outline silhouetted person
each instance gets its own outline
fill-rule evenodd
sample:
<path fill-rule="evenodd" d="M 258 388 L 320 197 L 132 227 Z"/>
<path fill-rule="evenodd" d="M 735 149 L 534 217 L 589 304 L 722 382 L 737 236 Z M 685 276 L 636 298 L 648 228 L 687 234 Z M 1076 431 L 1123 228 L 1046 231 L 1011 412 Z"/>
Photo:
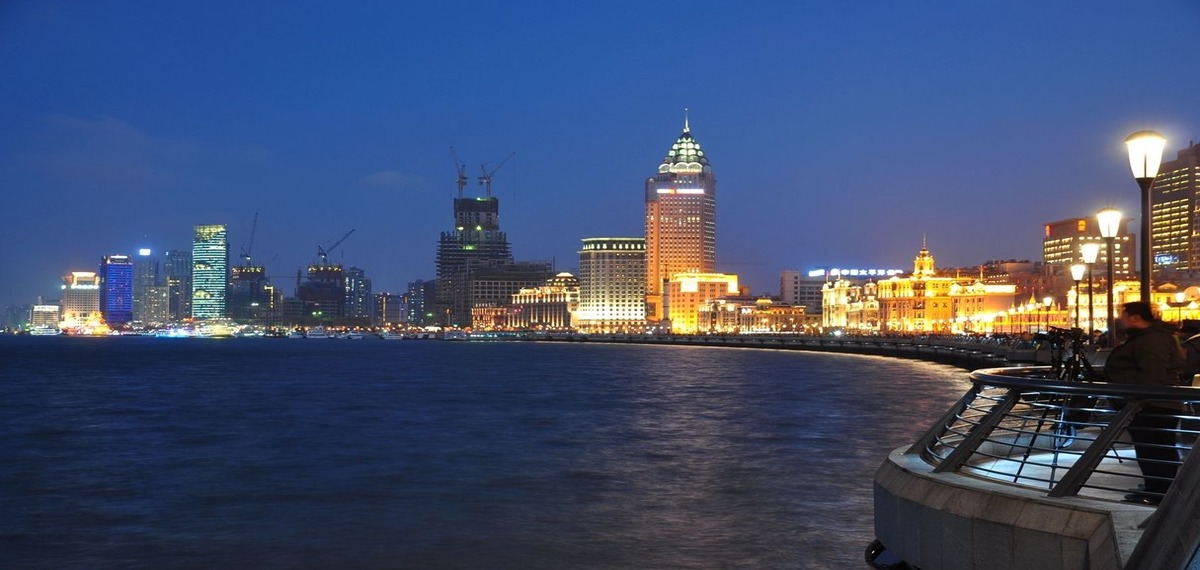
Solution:
<path fill-rule="evenodd" d="M 1127 302 L 1123 307 L 1119 321 L 1125 332 L 1126 340 L 1113 349 L 1105 364 L 1104 373 L 1108 382 L 1153 386 L 1177 386 L 1183 367 L 1183 354 L 1178 341 L 1171 329 L 1155 318 L 1149 302 Z M 1179 459 L 1174 431 L 1179 421 L 1173 416 L 1183 411 L 1180 406 L 1162 402 L 1150 402 L 1135 415 L 1128 428 L 1144 479 L 1144 492 L 1137 492 L 1124 496 L 1129 501 L 1156 505 L 1169 487 L 1177 472 Z"/>

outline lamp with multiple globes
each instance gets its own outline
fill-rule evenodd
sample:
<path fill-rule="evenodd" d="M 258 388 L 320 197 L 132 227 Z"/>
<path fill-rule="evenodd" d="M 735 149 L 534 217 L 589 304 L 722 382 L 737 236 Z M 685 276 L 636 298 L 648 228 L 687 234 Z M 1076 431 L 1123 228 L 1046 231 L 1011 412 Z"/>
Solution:
<path fill-rule="evenodd" d="M 1151 274 L 1153 263 L 1151 241 L 1151 218 L 1152 208 L 1150 191 L 1159 169 L 1166 140 L 1160 133 L 1146 130 L 1133 133 L 1125 139 L 1132 173 L 1141 190 L 1141 217 L 1140 232 L 1138 238 L 1141 242 L 1140 268 L 1141 300 L 1151 301 Z"/>
<path fill-rule="evenodd" d="M 1100 233 L 1106 243 L 1107 263 L 1107 302 L 1106 306 L 1107 316 L 1108 346 L 1115 347 L 1117 340 L 1115 325 L 1114 290 L 1114 270 L 1115 260 L 1114 243 L 1121 225 L 1123 216 L 1120 211 L 1112 208 L 1107 208 L 1097 212 L 1097 220 Z"/>
<path fill-rule="evenodd" d="M 1075 286 L 1075 311 L 1074 328 L 1080 328 L 1080 284 L 1088 268 L 1085 264 L 1074 264 L 1070 266 L 1070 270 Z"/>
<path fill-rule="evenodd" d="M 1087 268 L 1088 288 L 1088 298 L 1089 312 L 1088 310 L 1089 336 L 1094 333 L 1095 327 L 1093 293 L 1094 289 L 1092 269 L 1098 259 L 1101 246 L 1098 242 L 1089 242 L 1081 245 L 1081 253 L 1082 259 Z"/>

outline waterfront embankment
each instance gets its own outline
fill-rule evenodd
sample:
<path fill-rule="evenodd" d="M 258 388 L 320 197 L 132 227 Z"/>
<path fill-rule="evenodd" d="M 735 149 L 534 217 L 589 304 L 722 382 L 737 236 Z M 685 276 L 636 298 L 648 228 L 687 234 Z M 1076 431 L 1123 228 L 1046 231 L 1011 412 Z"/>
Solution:
<path fill-rule="evenodd" d="M 971 370 L 985 368 L 1050 363 L 1050 348 L 1034 341 L 980 337 L 946 336 L 820 336 L 794 335 L 609 335 L 549 334 L 536 336 L 534 340 L 565 342 L 600 342 L 604 343 L 670 345 L 793 350 L 885 356 L 937 362 Z"/>

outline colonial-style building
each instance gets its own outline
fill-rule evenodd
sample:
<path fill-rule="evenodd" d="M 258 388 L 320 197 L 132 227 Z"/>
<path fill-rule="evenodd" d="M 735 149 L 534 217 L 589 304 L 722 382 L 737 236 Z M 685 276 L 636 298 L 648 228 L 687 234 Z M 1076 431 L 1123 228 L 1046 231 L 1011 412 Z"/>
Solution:
<path fill-rule="evenodd" d="M 860 333 L 871 333 L 880 331 L 880 305 L 878 297 L 878 284 L 872 280 L 859 284 L 846 277 L 839 276 L 835 281 L 826 283 L 822 290 L 821 328 L 826 331 L 839 330 Z"/>
<path fill-rule="evenodd" d="M 509 309 L 508 328 L 521 330 L 547 330 L 562 331 L 575 329 L 575 316 L 579 307 L 580 289 L 580 281 L 570 273 L 563 272 L 558 274 L 539 287 L 522 288 L 518 293 L 512 295 L 512 301 Z"/>
<path fill-rule="evenodd" d="M 906 277 L 894 276 L 878 283 L 880 331 L 892 333 L 934 333 L 943 334 L 969 332 L 992 332 L 993 324 L 1000 313 L 1014 304 L 1016 287 L 1010 284 L 985 283 L 979 277 L 940 277 L 936 274 L 934 257 L 924 245 L 914 260 L 914 272 Z"/>
<path fill-rule="evenodd" d="M 799 334 L 815 331 L 819 319 L 817 315 L 806 314 L 804 306 L 778 303 L 768 298 L 735 297 L 731 296 L 698 306 L 697 320 L 698 332 L 720 334 Z"/>

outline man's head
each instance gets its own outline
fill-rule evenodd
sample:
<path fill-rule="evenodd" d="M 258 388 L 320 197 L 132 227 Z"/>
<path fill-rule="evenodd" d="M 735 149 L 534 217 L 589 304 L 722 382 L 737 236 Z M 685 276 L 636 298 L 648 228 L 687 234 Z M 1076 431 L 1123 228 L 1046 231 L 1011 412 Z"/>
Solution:
<path fill-rule="evenodd" d="M 1124 303 L 1120 317 L 1121 324 L 1127 329 L 1139 329 L 1151 326 L 1155 321 L 1152 308 L 1148 302 L 1140 301 Z"/>

